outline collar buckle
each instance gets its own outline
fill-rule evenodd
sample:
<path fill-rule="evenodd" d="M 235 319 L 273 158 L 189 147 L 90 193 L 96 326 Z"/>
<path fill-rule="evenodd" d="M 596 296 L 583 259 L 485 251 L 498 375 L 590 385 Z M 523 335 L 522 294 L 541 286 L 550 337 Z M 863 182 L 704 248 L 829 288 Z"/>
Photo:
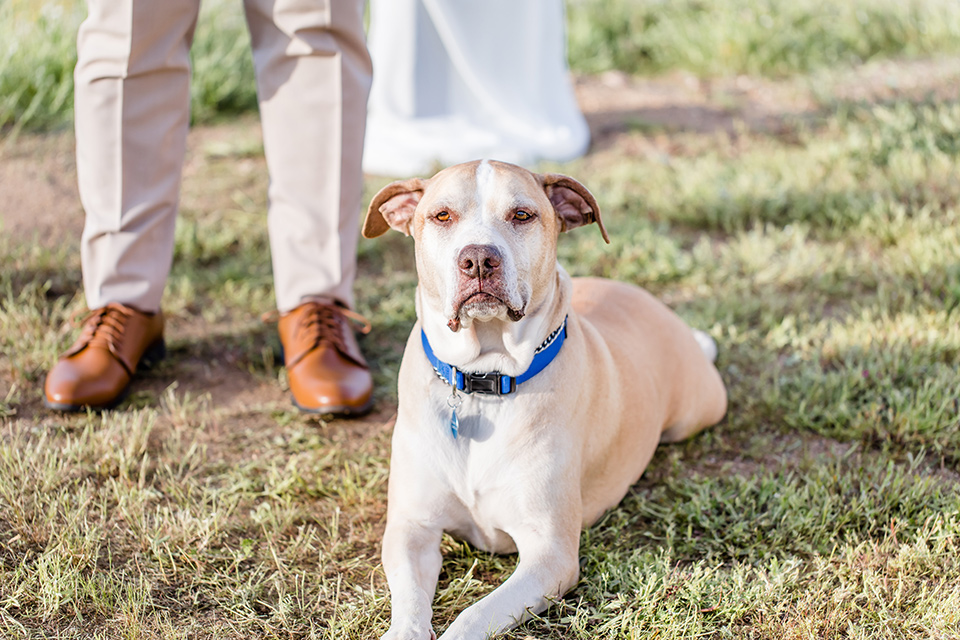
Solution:
<path fill-rule="evenodd" d="M 463 377 L 463 391 L 466 393 L 475 393 L 483 395 L 504 395 L 515 392 L 516 388 L 516 379 L 512 377 L 504 375 L 498 372 L 478 373 L 471 373 L 459 372 Z M 507 389 L 503 388 L 505 380 L 507 384 Z"/>

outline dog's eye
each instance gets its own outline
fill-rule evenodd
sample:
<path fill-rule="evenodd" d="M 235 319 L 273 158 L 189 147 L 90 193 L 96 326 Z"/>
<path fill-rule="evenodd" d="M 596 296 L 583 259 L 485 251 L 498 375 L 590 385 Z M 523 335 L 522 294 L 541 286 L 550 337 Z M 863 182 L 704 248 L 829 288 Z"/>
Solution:
<path fill-rule="evenodd" d="M 534 216 L 530 213 L 524 210 L 519 210 L 514 213 L 514 220 L 522 222 L 529 220 Z"/>
<path fill-rule="evenodd" d="M 445 222 L 449 221 L 451 216 L 448 211 L 442 211 L 435 216 L 437 221 L 441 222 Z"/>

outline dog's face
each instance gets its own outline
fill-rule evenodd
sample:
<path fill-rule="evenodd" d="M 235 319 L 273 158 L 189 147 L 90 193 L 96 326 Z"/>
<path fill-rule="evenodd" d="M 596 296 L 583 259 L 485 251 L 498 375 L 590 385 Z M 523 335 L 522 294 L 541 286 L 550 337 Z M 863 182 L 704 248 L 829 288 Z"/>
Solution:
<path fill-rule="evenodd" d="M 560 232 L 597 221 L 606 240 L 597 204 L 587 189 L 571 178 L 555 174 L 539 175 L 513 165 L 492 161 L 476 161 L 447 168 L 428 180 L 414 179 L 392 183 L 380 191 L 371 202 L 362 231 L 366 237 L 377 237 L 391 227 L 415 238 L 417 267 L 422 299 L 432 309 L 442 314 L 453 332 L 475 321 L 505 320 L 518 322 L 530 308 L 540 304 L 556 274 L 556 242 Z"/>

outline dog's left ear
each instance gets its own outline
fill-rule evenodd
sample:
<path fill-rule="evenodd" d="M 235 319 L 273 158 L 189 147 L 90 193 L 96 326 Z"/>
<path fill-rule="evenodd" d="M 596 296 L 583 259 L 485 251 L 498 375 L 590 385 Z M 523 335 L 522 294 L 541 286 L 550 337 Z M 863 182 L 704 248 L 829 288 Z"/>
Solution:
<path fill-rule="evenodd" d="M 411 223 L 413 219 L 413 215 L 426 187 L 427 181 L 419 178 L 412 178 L 407 180 L 399 181 L 389 184 L 379 191 L 370 202 L 362 230 L 363 236 L 367 238 L 376 238 L 392 228 L 408 236 L 412 233 Z"/>
<path fill-rule="evenodd" d="M 601 219 L 599 207 L 594 197 L 582 184 L 570 177 L 559 174 L 545 174 L 541 176 L 545 192 L 562 224 L 561 231 L 565 231 L 596 222 L 606 243 L 610 244 L 610 239 Z"/>

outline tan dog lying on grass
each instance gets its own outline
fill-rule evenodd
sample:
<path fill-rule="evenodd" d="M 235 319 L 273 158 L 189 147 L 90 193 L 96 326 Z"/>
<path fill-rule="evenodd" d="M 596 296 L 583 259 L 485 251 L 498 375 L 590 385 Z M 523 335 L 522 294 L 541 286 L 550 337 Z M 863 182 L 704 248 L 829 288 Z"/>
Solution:
<path fill-rule="evenodd" d="M 678 441 L 720 421 L 726 410 L 726 390 L 713 364 L 717 347 L 707 335 L 694 331 L 648 292 L 634 286 L 596 278 L 570 278 L 556 260 L 559 232 L 596 222 L 607 239 L 594 196 L 574 179 L 556 174 L 538 175 L 507 163 L 479 161 L 446 168 L 429 180 L 413 179 L 388 184 L 371 202 L 362 232 L 373 238 L 392 228 L 414 237 L 418 282 L 416 297 L 417 322 L 408 341 L 399 374 L 399 411 L 393 437 L 383 562 L 391 593 L 392 623 L 385 640 L 427 640 L 435 637 L 431 624 L 431 604 L 441 567 L 440 541 L 444 531 L 492 553 L 520 552 L 517 570 L 497 589 L 459 614 L 442 639 L 482 639 L 508 629 L 543 609 L 577 584 L 580 531 L 618 503 L 647 466 L 658 443 Z"/>

